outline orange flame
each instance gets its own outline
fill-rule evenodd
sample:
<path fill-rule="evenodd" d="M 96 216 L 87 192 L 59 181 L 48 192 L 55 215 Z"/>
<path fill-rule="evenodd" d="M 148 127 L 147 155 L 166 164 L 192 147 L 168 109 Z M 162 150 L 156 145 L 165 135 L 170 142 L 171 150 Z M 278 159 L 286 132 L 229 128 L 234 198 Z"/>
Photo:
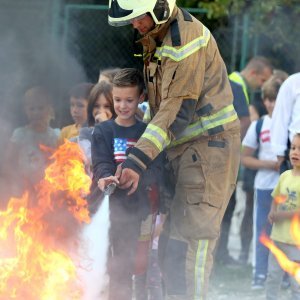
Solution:
<path fill-rule="evenodd" d="M 275 197 L 274 200 L 276 204 L 280 204 L 284 203 L 287 199 L 287 196 L 285 195 L 279 195 Z"/>
<path fill-rule="evenodd" d="M 281 268 L 292 276 L 300 283 L 300 264 L 290 260 L 288 258 L 274 243 L 266 234 L 262 234 L 260 237 L 260 242 L 268 248 L 273 254 L 277 260 Z"/>
<path fill-rule="evenodd" d="M 82 152 L 77 144 L 66 141 L 64 145 L 60 146 L 51 157 L 53 161 L 45 171 L 45 178 L 36 186 L 34 196 L 26 191 L 21 198 L 11 198 L 5 211 L 0 211 L 0 300 L 15 299 L 38 300 L 81 299 L 82 292 L 80 284 L 76 277 L 76 266 L 68 253 L 70 249 L 76 248 L 76 234 L 81 222 L 90 222 L 86 201 L 83 197 L 88 193 L 91 181 L 89 176 L 85 173 L 84 169 Z"/>
<path fill-rule="evenodd" d="M 298 214 L 295 214 L 292 220 L 291 225 L 291 232 L 292 236 L 296 243 L 296 245 L 300 245 L 300 219 Z"/>

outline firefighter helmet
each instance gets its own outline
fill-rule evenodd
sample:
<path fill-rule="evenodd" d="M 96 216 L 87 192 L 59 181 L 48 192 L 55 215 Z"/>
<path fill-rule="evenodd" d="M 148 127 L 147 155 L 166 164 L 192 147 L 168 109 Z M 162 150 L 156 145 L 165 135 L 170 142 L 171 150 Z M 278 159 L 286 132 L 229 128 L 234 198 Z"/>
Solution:
<path fill-rule="evenodd" d="M 175 5 L 176 0 L 109 0 L 109 4 L 108 21 L 110 25 L 115 26 L 121 26 L 129 24 L 133 19 L 140 18 L 146 15 L 147 13 L 151 15 L 153 19 L 156 24 L 161 24 L 167 21 L 171 15 Z"/>

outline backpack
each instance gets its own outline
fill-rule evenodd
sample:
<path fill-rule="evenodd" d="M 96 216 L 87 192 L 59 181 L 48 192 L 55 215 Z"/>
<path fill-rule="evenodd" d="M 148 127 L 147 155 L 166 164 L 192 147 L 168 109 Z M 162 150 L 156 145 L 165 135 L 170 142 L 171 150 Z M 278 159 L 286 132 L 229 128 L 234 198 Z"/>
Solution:
<path fill-rule="evenodd" d="M 244 171 L 243 172 L 243 185 L 242 187 L 245 192 L 251 192 L 253 191 L 254 181 L 257 170 L 252 169 L 245 167 Z M 259 145 L 259 138 L 263 123 L 263 118 L 259 118 L 261 119 L 258 119 L 256 125 L 256 129 L 255 127 L 256 132 L 258 147 L 255 151 L 253 155 L 253 156 L 257 158 L 258 157 Z"/>
<path fill-rule="evenodd" d="M 256 125 L 256 133 L 258 145 L 259 145 L 259 139 L 263 123 L 264 119 L 263 117 L 262 117 L 258 119 Z"/>

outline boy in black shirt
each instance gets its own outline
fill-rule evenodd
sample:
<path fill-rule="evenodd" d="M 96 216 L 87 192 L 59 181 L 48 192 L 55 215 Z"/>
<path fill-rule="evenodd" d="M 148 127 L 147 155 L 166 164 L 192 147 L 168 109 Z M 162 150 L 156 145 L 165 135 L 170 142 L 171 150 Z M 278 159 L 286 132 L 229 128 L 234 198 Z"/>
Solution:
<path fill-rule="evenodd" d="M 127 68 L 119 71 L 115 76 L 113 82 L 113 95 L 114 109 L 117 115 L 116 119 L 106 121 L 96 125 L 93 133 L 92 142 L 93 188 L 97 186 L 102 192 L 109 184 L 114 183 L 118 186 L 119 182 L 115 175 L 118 165 L 124 161 L 128 152 L 135 144 L 141 136 L 146 128 L 146 124 L 136 119 L 135 114 L 139 103 L 143 102 L 144 98 L 144 83 L 142 74 L 137 69 Z M 109 300 L 132 300 L 132 279 L 137 241 L 140 231 L 140 226 L 141 220 L 149 214 L 149 206 L 146 189 L 148 185 L 158 180 L 153 170 L 149 169 L 149 173 L 144 175 L 144 179 L 139 185 L 138 189 L 135 193 L 128 195 L 128 190 L 120 189 L 117 187 L 115 192 L 110 197 L 110 218 L 111 222 L 110 233 L 110 245 L 108 261 L 108 272 L 110 277 L 109 294 Z"/>

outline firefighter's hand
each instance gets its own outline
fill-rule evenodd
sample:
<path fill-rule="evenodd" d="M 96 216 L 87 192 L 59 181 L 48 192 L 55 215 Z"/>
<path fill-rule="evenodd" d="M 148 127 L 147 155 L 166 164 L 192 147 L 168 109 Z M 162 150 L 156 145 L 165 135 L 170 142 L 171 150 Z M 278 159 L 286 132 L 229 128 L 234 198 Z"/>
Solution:
<path fill-rule="evenodd" d="M 128 193 L 128 195 L 129 195 L 133 194 L 136 190 L 138 186 L 140 176 L 138 173 L 131 169 L 127 168 L 122 169 L 121 165 L 119 165 L 116 172 L 115 176 L 119 179 L 119 188 L 124 189 L 130 189 Z"/>

